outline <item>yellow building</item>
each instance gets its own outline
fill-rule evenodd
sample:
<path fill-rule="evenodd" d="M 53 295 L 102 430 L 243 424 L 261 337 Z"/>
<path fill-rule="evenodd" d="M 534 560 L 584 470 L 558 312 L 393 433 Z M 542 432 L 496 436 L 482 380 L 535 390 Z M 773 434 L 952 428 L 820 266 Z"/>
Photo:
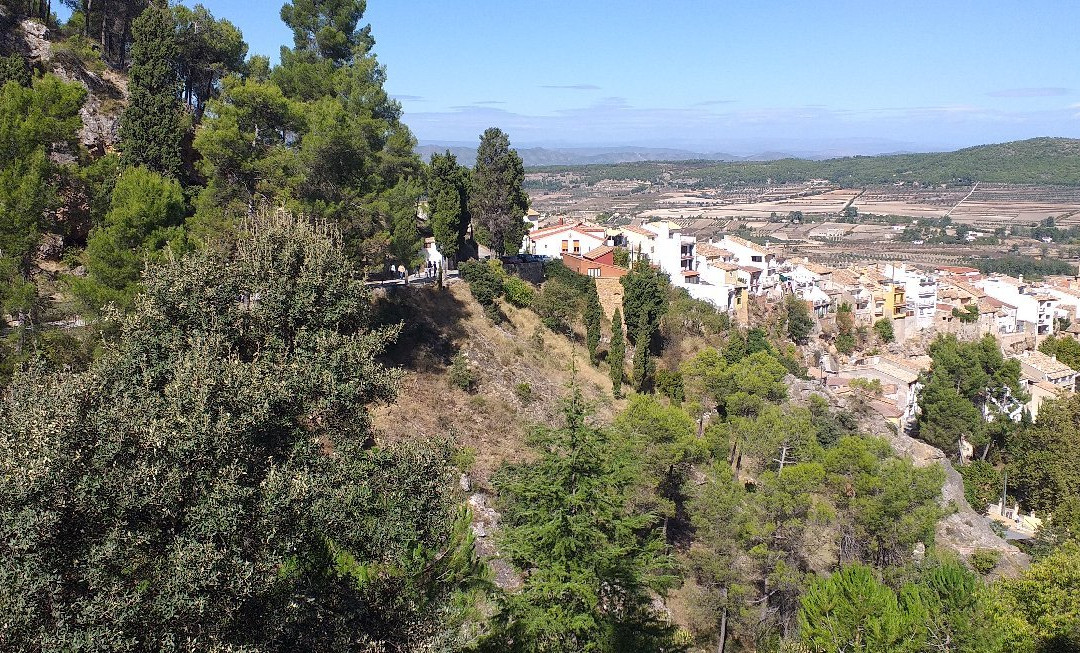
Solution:
<path fill-rule="evenodd" d="M 883 317 L 890 317 L 893 319 L 902 319 L 906 317 L 907 311 L 905 300 L 905 287 L 901 284 L 893 284 L 891 285 L 883 285 L 881 289 L 884 302 Z"/>

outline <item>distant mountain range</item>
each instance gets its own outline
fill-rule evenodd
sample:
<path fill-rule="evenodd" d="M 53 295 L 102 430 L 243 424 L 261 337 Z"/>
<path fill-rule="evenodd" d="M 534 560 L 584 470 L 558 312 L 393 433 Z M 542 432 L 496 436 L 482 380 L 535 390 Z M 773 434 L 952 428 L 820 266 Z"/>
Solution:
<path fill-rule="evenodd" d="M 648 161 L 684 161 L 695 160 L 725 162 L 752 161 L 770 161 L 789 158 L 798 158 L 818 160 L 837 155 L 833 153 L 821 153 L 801 154 L 769 151 L 749 156 L 740 156 L 722 152 L 706 153 L 680 149 L 640 147 L 621 147 L 516 148 L 526 167 L 628 163 Z M 461 164 L 470 165 L 475 161 L 476 148 L 472 147 L 425 144 L 417 147 L 416 151 L 426 162 L 433 153 L 450 150 Z"/>

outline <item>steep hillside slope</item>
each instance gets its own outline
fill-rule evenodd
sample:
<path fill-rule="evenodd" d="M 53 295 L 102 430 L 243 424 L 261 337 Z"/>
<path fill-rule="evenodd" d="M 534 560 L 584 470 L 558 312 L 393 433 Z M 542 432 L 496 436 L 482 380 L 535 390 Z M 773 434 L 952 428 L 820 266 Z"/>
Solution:
<path fill-rule="evenodd" d="M 387 356 L 404 370 L 397 402 L 374 411 L 375 426 L 380 438 L 390 441 L 414 437 L 451 437 L 476 458 L 471 475 L 483 487 L 501 462 L 521 460 L 528 454 L 525 443 L 529 430 L 536 424 L 555 425 L 559 418 L 559 402 L 573 379 L 595 407 L 595 420 L 608 423 L 625 402 L 612 399 L 608 375 L 590 365 L 583 345 L 544 328 L 534 312 L 503 306 L 508 321 L 498 325 L 486 317 L 463 282 L 442 290 L 397 287 L 380 291 L 379 314 L 383 323 L 403 322 L 403 332 L 396 347 Z M 456 352 L 461 352 L 468 360 L 477 381 L 472 394 L 451 384 L 448 365 Z"/>

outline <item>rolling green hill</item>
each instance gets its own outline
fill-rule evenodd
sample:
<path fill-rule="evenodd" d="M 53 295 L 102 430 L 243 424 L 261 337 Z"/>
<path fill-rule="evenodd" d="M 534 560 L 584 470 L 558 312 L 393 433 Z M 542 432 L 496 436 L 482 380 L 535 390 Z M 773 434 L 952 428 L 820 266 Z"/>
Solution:
<path fill-rule="evenodd" d="M 853 187 L 900 182 L 915 182 L 921 184 L 969 184 L 976 181 L 996 183 L 1080 186 L 1080 140 L 1061 138 L 1037 138 L 1021 141 L 973 147 L 952 152 L 849 157 L 816 161 L 789 158 L 772 161 L 735 162 L 698 161 L 629 163 L 606 165 L 540 167 L 528 171 L 553 173 L 570 172 L 582 176 L 586 183 L 594 183 L 603 179 L 657 181 L 664 179 L 692 187 L 704 187 L 722 185 L 758 185 L 805 182 L 814 179 L 826 179 L 834 183 Z"/>

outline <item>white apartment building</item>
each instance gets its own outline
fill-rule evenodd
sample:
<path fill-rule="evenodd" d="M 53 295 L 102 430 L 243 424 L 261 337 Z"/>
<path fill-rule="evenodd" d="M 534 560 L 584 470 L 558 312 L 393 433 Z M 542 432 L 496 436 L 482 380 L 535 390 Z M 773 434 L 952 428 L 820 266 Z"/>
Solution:
<path fill-rule="evenodd" d="M 1023 323 L 1023 330 L 1033 332 L 1039 335 L 1048 335 L 1054 333 L 1057 300 L 1050 295 L 1039 292 L 1032 288 L 1021 278 L 1015 278 L 1004 275 L 995 275 L 975 282 L 977 286 L 989 296 L 1016 307 L 1018 323 Z"/>
<path fill-rule="evenodd" d="M 938 281 L 935 275 L 915 269 L 910 269 L 903 265 L 895 265 L 890 263 L 884 266 L 884 276 L 896 282 L 904 284 L 905 290 L 905 302 L 914 315 L 915 325 L 919 330 L 932 328 L 935 322 L 938 299 Z"/>
<path fill-rule="evenodd" d="M 779 265 L 774 255 L 768 252 L 765 248 L 740 237 L 731 235 L 725 235 L 722 240 L 715 244 L 732 253 L 735 261 L 749 276 L 749 291 L 751 295 L 762 295 L 779 282 Z"/>

